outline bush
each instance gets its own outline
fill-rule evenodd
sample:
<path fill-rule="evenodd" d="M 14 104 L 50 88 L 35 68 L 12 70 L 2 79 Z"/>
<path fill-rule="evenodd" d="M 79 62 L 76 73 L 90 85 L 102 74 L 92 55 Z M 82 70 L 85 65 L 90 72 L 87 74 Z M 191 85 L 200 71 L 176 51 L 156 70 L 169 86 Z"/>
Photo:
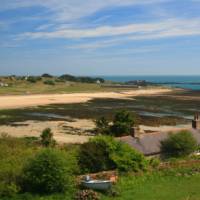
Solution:
<path fill-rule="evenodd" d="M 97 172 L 107 170 L 117 169 L 121 171 L 136 171 L 145 170 L 147 165 L 147 163 L 143 155 L 139 153 L 126 144 L 118 141 L 108 136 L 97 136 L 89 141 L 89 142 L 84 144 L 80 147 L 79 158 L 79 165 L 83 172 Z"/>
<path fill-rule="evenodd" d="M 55 82 L 52 80 L 45 80 L 43 83 L 47 85 L 53 85 L 51 86 L 55 85 Z"/>
<path fill-rule="evenodd" d="M 3 136 L 0 140 L 0 196 L 12 196 L 20 190 L 20 187 L 19 183 L 21 182 L 21 176 L 24 165 L 28 162 L 28 160 L 34 156 L 38 150 L 38 149 L 33 147 L 31 143 L 27 143 L 26 140 L 17 138 L 12 138 L 7 136 Z"/>
<path fill-rule="evenodd" d="M 100 118 L 95 121 L 96 127 L 95 131 L 98 135 L 99 133 L 105 135 L 109 135 L 111 133 L 110 130 L 109 122 L 107 121 L 105 117 L 102 117 Z"/>
<path fill-rule="evenodd" d="M 196 140 L 189 131 L 180 131 L 179 133 L 175 134 L 170 134 L 168 138 L 165 140 L 161 142 L 161 149 L 162 153 L 166 156 L 176 157 L 180 157 L 187 156 L 194 152 L 197 148 L 197 142 Z"/>
<path fill-rule="evenodd" d="M 66 154 L 64 151 L 57 150 L 53 149 L 46 149 L 36 155 L 36 157 L 30 161 L 24 169 L 23 186 L 24 190 L 29 192 L 33 192 L 46 194 L 57 193 L 61 193 L 68 189 L 73 182 L 72 179 L 72 175 L 68 165 Z"/>
<path fill-rule="evenodd" d="M 20 188 L 14 183 L 9 183 L 11 184 L 5 183 L 0 183 L 0 197 L 12 197 L 16 195 L 20 190 Z"/>
<path fill-rule="evenodd" d="M 47 73 L 45 73 L 41 75 L 41 77 L 46 78 L 53 78 L 53 76 Z"/>
<path fill-rule="evenodd" d="M 48 129 L 44 129 L 40 137 L 41 137 L 41 142 L 43 146 L 47 147 L 51 147 L 55 146 L 56 143 L 54 139 L 53 138 L 53 134 L 50 128 L 46 128 Z"/>
<path fill-rule="evenodd" d="M 118 112 L 117 112 L 114 118 L 113 124 L 111 128 L 111 131 L 113 135 L 118 137 L 119 136 L 130 135 L 131 132 L 131 128 L 135 125 L 135 121 L 134 116 L 133 116 L 127 111 L 120 111 Z"/>
<path fill-rule="evenodd" d="M 78 191 L 75 196 L 75 200 L 100 200 L 100 199 L 99 195 L 95 192 L 91 190 L 81 190 L 83 191 Z"/>
<path fill-rule="evenodd" d="M 36 82 L 41 80 L 41 77 L 39 77 L 29 76 L 27 79 L 28 82 L 32 83 L 36 83 Z"/>
<path fill-rule="evenodd" d="M 129 135 L 131 134 L 131 130 L 132 128 L 135 124 L 135 117 L 129 112 L 124 110 L 116 113 L 113 121 L 112 125 L 109 125 L 109 122 L 103 117 L 95 121 L 96 125 L 96 127 L 95 131 L 98 133 L 105 135 L 112 135 L 118 137 Z"/>

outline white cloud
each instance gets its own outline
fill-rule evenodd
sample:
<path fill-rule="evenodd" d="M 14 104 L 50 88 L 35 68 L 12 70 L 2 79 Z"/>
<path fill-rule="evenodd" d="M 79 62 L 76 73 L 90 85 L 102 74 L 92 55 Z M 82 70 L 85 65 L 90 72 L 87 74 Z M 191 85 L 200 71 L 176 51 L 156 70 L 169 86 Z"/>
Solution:
<path fill-rule="evenodd" d="M 21 35 L 20 34 L 20 38 L 35 39 L 41 38 L 43 39 L 58 38 L 73 39 L 90 38 L 113 37 L 113 36 L 117 37 L 122 36 L 128 36 L 129 39 L 146 39 L 157 38 L 168 37 L 179 36 L 196 35 L 200 34 L 200 19 L 179 20 L 175 19 L 170 20 L 162 21 L 161 22 L 149 23 L 135 24 L 131 24 L 124 26 L 104 26 L 95 28 L 83 29 L 70 29 L 70 28 L 52 31 L 53 32 L 28 32 Z"/>
<path fill-rule="evenodd" d="M 54 13 L 53 19 L 59 21 L 68 21 L 78 19 L 92 14 L 104 8 L 114 6 L 121 6 L 139 4 L 162 3 L 160 2 L 166 1 L 170 1 L 168 0 L 1 0 L 2 2 L 1 3 L 0 10 L 5 10 L 21 8 L 26 7 L 36 6 L 40 6 L 44 7 L 48 9 Z"/>

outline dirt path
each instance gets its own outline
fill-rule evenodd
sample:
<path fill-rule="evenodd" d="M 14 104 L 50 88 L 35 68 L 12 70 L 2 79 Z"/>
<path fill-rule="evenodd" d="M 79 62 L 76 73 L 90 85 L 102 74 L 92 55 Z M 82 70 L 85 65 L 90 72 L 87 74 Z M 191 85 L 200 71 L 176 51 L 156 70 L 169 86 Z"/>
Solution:
<path fill-rule="evenodd" d="M 78 103 L 83 103 L 95 98 L 109 98 L 124 99 L 136 96 L 145 95 L 151 95 L 156 94 L 167 93 L 172 91 L 171 89 L 159 88 L 156 88 L 152 89 L 141 89 L 124 92 L 110 92 L 90 93 L 80 93 L 66 94 L 36 95 L 32 95 L 12 96 L 0 96 L 0 109 L 5 109 L 20 108 L 37 106 L 41 105 L 56 104 Z"/>

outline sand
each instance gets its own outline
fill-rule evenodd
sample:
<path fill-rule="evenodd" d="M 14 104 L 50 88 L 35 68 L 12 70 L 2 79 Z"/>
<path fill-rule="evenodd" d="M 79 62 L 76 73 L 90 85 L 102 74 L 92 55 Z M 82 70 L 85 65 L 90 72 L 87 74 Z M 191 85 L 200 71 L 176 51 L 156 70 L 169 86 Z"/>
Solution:
<path fill-rule="evenodd" d="M 87 135 L 87 130 L 92 130 L 95 126 L 93 121 L 91 120 L 87 120 L 73 119 L 74 121 L 73 122 L 63 121 L 47 121 L 43 122 L 37 121 L 27 121 L 23 122 L 17 123 L 14 124 L 19 126 L 4 125 L 0 125 L 0 134 L 5 134 L 14 137 L 39 137 L 42 131 L 46 128 L 51 128 L 52 131 L 54 135 L 54 139 L 59 143 L 76 143 L 78 144 L 86 142 L 91 136 Z M 69 134 L 73 132 L 70 132 L 71 128 L 78 129 L 75 136 L 75 134 Z M 84 133 L 84 135 L 77 134 L 79 133 L 77 132 Z M 69 128 L 64 128 L 66 127 L 71 127 Z"/>
<path fill-rule="evenodd" d="M 146 95 L 144 96 L 171 92 L 171 89 L 159 88 L 152 89 L 141 89 L 124 92 L 109 92 L 87 93 L 59 94 L 32 95 L 14 96 L 0 96 L 0 109 L 6 109 L 21 108 L 53 104 L 83 103 L 96 98 L 109 98 L 124 99 L 131 98 L 135 96 Z M 87 141 L 91 136 L 88 135 L 87 132 L 89 133 L 95 126 L 93 120 L 88 120 L 72 119 L 72 122 L 67 121 L 44 121 L 46 122 L 38 121 L 27 121 L 19 123 L 15 123 L 15 126 L 8 125 L 4 125 L 0 126 L 0 133 L 7 134 L 14 137 L 39 137 L 42 131 L 46 128 L 51 128 L 54 134 L 55 140 L 59 143 L 83 143 Z"/>
<path fill-rule="evenodd" d="M 37 106 L 52 104 L 61 104 L 78 103 L 82 103 L 86 102 L 95 98 L 108 98 L 125 99 L 136 96 L 145 95 L 145 96 L 149 95 L 165 93 L 173 91 L 171 89 L 159 88 L 155 88 L 153 89 L 141 89 L 124 92 L 108 92 L 88 93 L 84 93 L 62 94 L 54 94 L 36 95 L 32 95 L 10 96 L 0 96 L 0 109 L 6 109 L 21 108 Z"/>

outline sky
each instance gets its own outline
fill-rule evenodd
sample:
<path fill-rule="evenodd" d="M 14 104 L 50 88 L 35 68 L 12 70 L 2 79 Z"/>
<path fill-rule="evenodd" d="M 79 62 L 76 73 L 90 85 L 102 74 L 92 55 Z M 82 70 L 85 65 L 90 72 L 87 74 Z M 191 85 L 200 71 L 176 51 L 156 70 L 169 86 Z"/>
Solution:
<path fill-rule="evenodd" d="M 85 75 L 200 75 L 200 0 L 33 0 L 0 0 L 0 75 L 38 75 L 44 73 L 48 73 L 56 75 L 64 74 Z"/>

